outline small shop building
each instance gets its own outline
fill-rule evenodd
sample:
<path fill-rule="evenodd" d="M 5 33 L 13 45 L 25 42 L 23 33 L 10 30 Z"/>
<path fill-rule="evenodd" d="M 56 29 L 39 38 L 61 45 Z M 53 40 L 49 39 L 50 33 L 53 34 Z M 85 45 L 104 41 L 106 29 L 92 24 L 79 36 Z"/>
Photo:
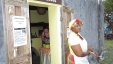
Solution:
<path fill-rule="evenodd" d="M 97 44 L 93 46 L 93 47 L 101 53 L 103 49 L 103 39 L 104 41 L 103 35 L 104 33 L 102 28 L 103 24 L 102 23 L 104 22 L 98 22 L 103 20 L 103 12 L 101 8 L 98 8 L 102 5 L 98 0 L 93 1 L 89 1 L 83 0 L 84 1 L 74 0 L 50 0 L 0 0 L 0 9 L 1 7 L 0 14 L 0 57 L 0 64 L 45 64 L 42 62 L 46 62 L 46 60 L 45 56 L 42 60 L 41 57 L 41 47 L 44 46 L 47 48 L 49 48 L 49 51 L 44 49 L 42 49 L 46 52 L 43 53 L 46 54 L 47 52 L 51 53 L 47 55 L 49 55 L 50 60 L 47 60 L 47 62 L 50 61 L 48 64 L 66 64 L 66 53 L 68 50 L 68 46 L 67 42 L 68 38 L 68 24 L 72 19 L 77 17 L 89 22 L 86 22 L 87 25 L 83 26 L 83 31 L 80 33 L 84 34 L 84 35 L 88 41 L 88 42 L 91 41 L 90 45 Z M 43 28 L 48 25 L 49 31 L 50 42 L 49 46 L 47 45 L 43 45 L 41 35 L 42 37 Z M 92 8 L 88 10 L 88 5 L 92 5 L 89 3 L 94 3 L 92 4 L 96 5 L 93 11 L 94 14 L 90 14 L 92 13 Z M 89 36 L 93 38 L 92 39 L 90 38 L 89 37 Z M 89 15 L 85 14 L 88 13 Z M 100 5 L 98 5 L 99 3 L 100 3 Z M 96 11 L 94 10 L 95 8 L 96 10 Z M 92 17 L 93 19 L 93 20 L 91 19 Z M 91 31 L 94 30 L 96 31 Z M 95 36 L 93 35 L 96 34 Z M 94 41 L 91 40 L 93 39 Z M 98 27 L 97 25 L 98 23 Z M 88 31 L 89 29 L 89 33 Z"/>

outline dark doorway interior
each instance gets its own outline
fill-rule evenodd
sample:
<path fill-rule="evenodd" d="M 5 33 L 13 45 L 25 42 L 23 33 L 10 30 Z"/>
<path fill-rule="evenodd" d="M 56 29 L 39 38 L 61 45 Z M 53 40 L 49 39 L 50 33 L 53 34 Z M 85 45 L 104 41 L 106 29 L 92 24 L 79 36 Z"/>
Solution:
<path fill-rule="evenodd" d="M 49 25 L 48 18 L 48 8 L 46 7 L 30 6 L 29 5 L 29 10 L 30 22 L 30 26 L 31 40 L 31 45 L 32 59 L 32 64 L 40 64 L 40 59 L 41 61 L 40 56 L 40 47 L 42 47 L 42 44 L 41 35 L 44 27 Z"/>

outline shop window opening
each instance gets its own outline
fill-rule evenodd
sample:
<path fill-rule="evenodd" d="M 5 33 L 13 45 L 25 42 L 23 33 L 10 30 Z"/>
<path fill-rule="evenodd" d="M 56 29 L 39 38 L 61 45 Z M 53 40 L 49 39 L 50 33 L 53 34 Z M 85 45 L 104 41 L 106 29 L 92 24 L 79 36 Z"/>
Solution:
<path fill-rule="evenodd" d="M 32 64 L 50 64 L 50 45 L 49 30 L 49 24 L 48 11 L 48 7 L 31 6 L 30 4 L 29 9 L 30 22 L 30 26 L 31 40 L 31 45 L 32 59 Z"/>

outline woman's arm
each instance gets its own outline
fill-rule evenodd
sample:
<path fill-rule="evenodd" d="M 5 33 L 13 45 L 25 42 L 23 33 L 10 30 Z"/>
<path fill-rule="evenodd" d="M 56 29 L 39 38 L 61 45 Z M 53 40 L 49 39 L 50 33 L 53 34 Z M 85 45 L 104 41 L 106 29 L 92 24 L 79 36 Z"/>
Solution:
<path fill-rule="evenodd" d="M 94 52 L 94 49 L 88 45 L 88 51 L 93 52 Z"/>
<path fill-rule="evenodd" d="M 98 54 L 92 47 L 88 46 L 88 49 L 91 55 L 92 55 L 98 59 L 99 59 L 99 55 Z"/>
<path fill-rule="evenodd" d="M 75 55 L 79 57 L 83 57 L 88 55 L 89 53 L 89 51 L 85 52 L 82 51 L 80 44 L 75 45 L 71 46 L 72 49 Z"/>
<path fill-rule="evenodd" d="M 92 47 L 88 46 L 88 51 L 91 52 L 95 53 L 97 56 L 98 54 Z"/>

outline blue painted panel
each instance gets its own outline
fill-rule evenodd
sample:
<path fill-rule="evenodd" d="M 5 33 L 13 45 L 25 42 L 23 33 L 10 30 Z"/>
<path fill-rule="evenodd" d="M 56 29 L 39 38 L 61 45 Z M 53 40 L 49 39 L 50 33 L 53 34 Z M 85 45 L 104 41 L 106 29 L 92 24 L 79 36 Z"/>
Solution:
<path fill-rule="evenodd" d="M 100 42 L 99 39 L 101 39 L 101 43 L 103 43 L 104 39 L 103 34 L 104 36 L 103 27 L 103 21 L 104 23 L 103 15 L 104 11 L 101 9 L 99 9 L 99 5 L 98 2 L 99 4 L 98 0 L 64 0 L 63 2 L 63 6 L 64 5 L 73 9 L 74 11 L 73 19 L 74 18 L 79 18 L 83 20 L 84 20 L 84 24 L 81 31 L 81 34 L 84 35 L 84 36 L 90 45 L 94 45 L 92 47 L 98 50 L 98 45 L 99 47 L 98 43 Z M 100 4 L 100 8 L 102 8 L 102 4 Z M 102 33 L 99 33 L 99 29 L 100 31 Z"/>
<path fill-rule="evenodd" d="M 6 60 L 7 59 L 6 56 L 6 51 L 4 39 L 4 34 L 3 21 L 3 13 L 2 8 L 3 10 L 2 5 L 3 7 L 2 2 L 1 0 L 0 1 L 0 64 L 6 64 L 7 63 Z"/>
<path fill-rule="evenodd" d="M 102 2 L 102 0 L 63 0 L 63 5 L 69 7 L 73 9 L 74 13 L 73 18 L 79 18 L 83 20 L 84 20 L 84 24 L 82 28 L 81 33 L 86 39 L 88 43 L 89 44 L 96 50 L 99 52 L 102 52 L 103 48 L 104 38 L 104 28 L 103 30 L 104 26 L 103 27 L 104 23 L 104 10 Z M 90 61 L 94 63 L 94 60 Z"/>

